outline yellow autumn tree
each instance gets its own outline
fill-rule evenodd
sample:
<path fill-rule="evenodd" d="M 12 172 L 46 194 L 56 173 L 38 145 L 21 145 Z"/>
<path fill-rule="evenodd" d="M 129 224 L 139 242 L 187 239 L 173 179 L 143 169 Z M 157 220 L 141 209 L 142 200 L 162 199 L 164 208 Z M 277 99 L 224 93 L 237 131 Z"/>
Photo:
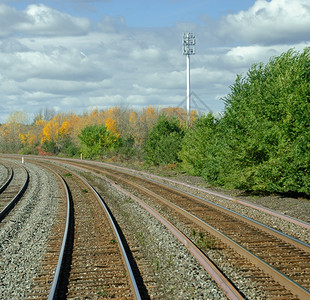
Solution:
<path fill-rule="evenodd" d="M 37 140 L 37 136 L 34 134 L 30 132 L 28 132 L 24 134 L 22 133 L 19 134 L 19 137 L 21 141 L 24 146 L 34 146 L 36 144 Z"/>
<path fill-rule="evenodd" d="M 41 139 L 41 141 L 42 145 L 45 141 L 56 141 L 56 136 L 59 129 L 59 123 L 55 120 L 55 116 L 54 118 L 47 122 L 45 124 L 42 130 Z"/>
<path fill-rule="evenodd" d="M 158 113 L 157 113 L 155 108 L 151 106 L 149 106 L 145 109 L 142 111 L 146 113 L 142 115 L 145 117 L 146 123 L 148 127 L 148 128 L 153 127 L 158 118 Z"/>
<path fill-rule="evenodd" d="M 57 131 L 56 134 L 57 136 L 61 136 L 68 135 L 70 127 L 70 125 L 68 121 L 66 120 L 63 122 L 62 123 L 60 127 Z"/>
<path fill-rule="evenodd" d="M 5 124 L 3 124 L 0 128 L 0 150 L 3 152 L 14 153 L 18 153 L 22 146 L 22 143 L 20 138 L 19 137 L 20 134 L 25 134 L 26 130 L 26 126 L 25 124 L 26 118 L 27 116 L 25 112 L 18 112 L 18 111 L 10 114 Z"/>
<path fill-rule="evenodd" d="M 114 134 L 118 137 L 120 136 L 119 132 L 118 132 L 116 127 L 116 123 L 114 119 L 110 117 L 109 116 L 106 120 L 105 125 L 108 131 L 109 131 Z"/>

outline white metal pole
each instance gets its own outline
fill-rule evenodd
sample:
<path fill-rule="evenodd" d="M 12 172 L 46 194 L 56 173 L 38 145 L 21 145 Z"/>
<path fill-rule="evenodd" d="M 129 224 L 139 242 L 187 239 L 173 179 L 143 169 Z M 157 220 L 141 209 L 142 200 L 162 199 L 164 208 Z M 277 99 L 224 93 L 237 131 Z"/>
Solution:
<path fill-rule="evenodd" d="M 188 127 L 189 126 L 190 116 L 190 55 L 194 55 L 195 53 L 195 43 L 196 43 L 195 39 L 195 35 L 192 33 L 184 33 L 183 38 L 183 55 L 186 55 L 187 57 L 187 98 L 187 119 L 186 123 Z"/>
<path fill-rule="evenodd" d="M 187 126 L 189 125 L 190 117 L 190 56 L 188 53 L 187 58 Z"/>

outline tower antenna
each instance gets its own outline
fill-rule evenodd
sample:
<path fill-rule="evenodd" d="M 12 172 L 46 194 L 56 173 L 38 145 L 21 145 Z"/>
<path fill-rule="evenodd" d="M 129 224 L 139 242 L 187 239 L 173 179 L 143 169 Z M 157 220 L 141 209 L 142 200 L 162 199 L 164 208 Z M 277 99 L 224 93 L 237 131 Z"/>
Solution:
<path fill-rule="evenodd" d="M 187 67 L 187 126 L 189 125 L 190 117 L 190 55 L 195 55 L 196 47 L 195 49 L 196 42 L 195 35 L 192 33 L 184 33 L 183 38 L 183 55 L 186 55 Z"/>

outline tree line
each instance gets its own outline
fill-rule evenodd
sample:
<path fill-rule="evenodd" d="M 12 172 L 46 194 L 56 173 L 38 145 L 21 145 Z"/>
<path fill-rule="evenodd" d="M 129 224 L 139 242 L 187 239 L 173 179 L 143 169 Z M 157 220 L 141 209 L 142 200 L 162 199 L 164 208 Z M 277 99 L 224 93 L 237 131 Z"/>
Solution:
<path fill-rule="evenodd" d="M 6 123 L 0 126 L 0 152 L 7 153 L 33 154 L 44 155 L 55 155 L 77 157 L 82 153 L 85 158 L 96 159 L 122 159 L 144 160 L 143 146 L 151 129 L 162 114 L 168 117 L 174 117 L 184 126 L 187 117 L 186 112 L 183 108 L 173 107 L 158 109 L 152 106 L 144 108 L 140 111 L 115 106 L 105 110 L 94 109 L 79 115 L 74 113 L 57 113 L 51 109 L 46 109 L 37 113 L 33 120 L 29 120 L 29 118 L 25 112 L 15 112 L 11 113 Z M 194 110 L 191 114 L 191 123 L 198 116 Z"/>
<path fill-rule="evenodd" d="M 67 114 L 56 114 L 47 118 L 40 114 L 28 126 L 22 122 L 20 113 L 12 114 L 7 123 L 0 126 L 0 151 L 11 152 L 45 154 L 49 153 L 68 156 L 78 156 L 82 152 L 86 157 L 95 159 L 138 160 L 154 165 L 172 165 L 189 174 L 200 176 L 213 185 L 252 191 L 260 191 L 310 194 L 310 48 L 306 48 L 301 52 L 291 50 L 271 59 L 265 64 L 260 63 L 252 65 L 246 74 L 237 75 L 236 81 L 230 88 L 230 93 L 224 98 L 225 108 L 222 114 L 218 116 L 211 114 L 199 116 L 193 111 L 188 128 L 186 124 L 186 111 L 181 108 L 169 108 L 158 110 L 151 106 L 139 112 L 115 107 L 105 111 L 94 110 L 83 115 Z"/>

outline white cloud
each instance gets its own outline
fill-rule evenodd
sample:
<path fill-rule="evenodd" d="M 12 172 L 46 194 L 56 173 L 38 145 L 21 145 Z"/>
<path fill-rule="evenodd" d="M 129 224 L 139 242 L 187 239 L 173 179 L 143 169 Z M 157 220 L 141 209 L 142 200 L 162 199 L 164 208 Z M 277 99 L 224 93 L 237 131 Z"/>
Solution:
<path fill-rule="evenodd" d="M 16 9 L 3 4 L 0 4 L 0 37 L 3 36 L 8 36 L 18 30 L 18 27 L 29 22 L 26 15 L 22 12 L 16 10 Z"/>
<path fill-rule="evenodd" d="M 0 45 L 0 52 L 5 53 L 25 52 L 27 52 L 29 49 L 24 45 L 17 40 L 8 38 L 8 39 L 3 40 Z"/>
<path fill-rule="evenodd" d="M 270 44 L 286 44 L 289 42 L 299 42 L 308 41 L 310 38 L 309 26 L 310 28 L 310 4 L 308 0 L 273 0 L 269 1 L 263 0 L 257 0 L 253 6 L 246 11 L 241 11 L 236 14 L 231 14 L 223 18 L 221 24 L 220 33 L 221 37 L 225 37 L 234 40 L 242 40 L 248 43 L 254 43 L 267 45 Z"/>
<path fill-rule="evenodd" d="M 116 32 L 120 30 L 125 28 L 125 19 L 122 17 L 121 16 L 117 17 L 113 17 L 106 15 L 105 15 L 103 20 L 97 24 L 98 28 L 104 32 Z"/>
<path fill-rule="evenodd" d="M 5 121 L 10 111 L 22 110 L 34 113 L 47 107 L 63 111 L 73 111 L 80 113 L 95 107 L 103 109 L 116 105 L 124 104 L 136 109 L 150 105 L 161 106 L 178 105 L 186 98 L 186 58 L 181 52 L 183 32 L 190 28 L 196 33 L 197 43 L 196 55 L 191 57 L 191 89 L 216 113 L 223 109 L 223 102 L 218 100 L 229 92 L 229 86 L 233 84 L 237 74 L 246 73 L 253 63 L 266 62 L 272 56 L 278 55 L 292 47 L 301 50 L 310 43 L 305 32 L 309 27 L 305 15 L 309 8 L 304 0 L 287 1 L 273 0 L 269 2 L 259 0 L 246 11 L 225 17 L 218 23 L 214 22 L 201 26 L 197 24 L 178 24 L 169 28 L 128 28 L 122 16 L 117 17 L 105 16 L 97 27 L 88 20 L 74 17 L 43 5 L 30 5 L 23 11 L 17 10 L 5 5 L 0 5 L 0 123 Z M 290 24 L 290 30 L 287 29 L 284 19 Z"/>
<path fill-rule="evenodd" d="M 38 5 L 33 4 L 28 6 L 25 11 L 19 11 L 13 8 L 3 4 L 0 4 L 0 38 L 11 35 L 54 36 L 83 35 L 88 33 L 90 26 L 89 20 L 85 18 L 79 18 L 68 15 L 70 14 L 63 13 L 42 4 Z"/>
<path fill-rule="evenodd" d="M 90 22 L 85 18 L 77 18 L 50 8 L 41 4 L 39 5 L 29 5 L 26 11 L 26 14 L 31 22 L 31 23 L 26 25 L 24 29 L 29 31 L 33 34 L 37 34 L 46 36 L 51 35 L 82 35 L 87 33 L 90 26 Z"/>

